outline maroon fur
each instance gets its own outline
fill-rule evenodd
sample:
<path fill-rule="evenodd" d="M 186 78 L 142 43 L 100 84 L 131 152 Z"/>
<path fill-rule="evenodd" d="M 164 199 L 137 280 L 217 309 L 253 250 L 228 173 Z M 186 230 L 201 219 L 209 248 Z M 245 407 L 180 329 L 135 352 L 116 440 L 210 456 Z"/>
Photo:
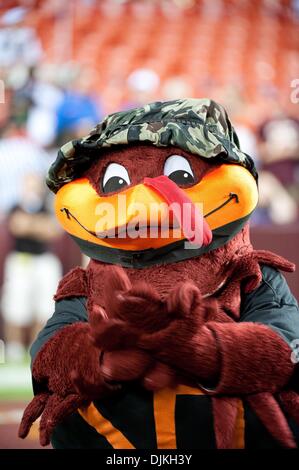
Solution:
<path fill-rule="evenodd" d="M 265 325 L 252 323 L 245 323 L 223 324 L 215 322 L 207 323 L 207 326 L 213 333 L 214 337 L 214 341 L 220 357 L 221 369 L 219 380 L 214 393 L 234 394 L 253 393 L 264 391 L 269 391 L 273 392 L 282 388 L 288 381 L 293 373 L 294 367 L 290 359 L 290 349 L 286 342 L 275 332 Z M 204 348 L 202 342 L 200 347 Z"/>
<path fill-rule="evenodd" d="M 217 249 L 200 257 L 173 264 L 170 269 L 168 265 L 156 266 L 143 269 L 125 269 L 131 283 L 135 284 L 141 280 L 145 281 L 148 287 L 154 288 L 161 298 L 165 298 L 177 283 L 192 281 L 200 290 L 202 295 L 214 294 L 213 297 L 217 299 L 223 308 L 231 314 L 234 318 L 238 318 L 241 292 L 240 288 L 242 282 L 242 289 L 247 292 L 253 290 L 258 286 L 261 280 L 260 264 L 268 264 L 279 269 L 290 272 L 294 270 L 294 265 L 281 257 L 270 252 L 260 251 L 253 251 L 249 238 L 249 226 L 247 225 L 235 237 L 224 246 Z M 96 299 L 98 304 L 104 307 L 105 279 L 110 266 L 98 261 L 91 260 L 86 271 L 81 268 L 76 268 L 69 272 L 61 281 L 54 300 L 75 296 L 88 296 L 89 304 Z M 224 286 L 217 293 L 217 289 L 223 282 Z M 114 302 L 111 296 L 109 302 Z"/>
<path fill-rule="evenodd" d="M 54 301 L 58 301 L 62 299 L 72 297 L 87 296 L 88 294 L 87 278 L 85 270 L 79 267 L 76 267 L 66 274 L 59 283 L 57 291 L 54 297 Z"/>
<path fill-rule="evenodd" d="M 38 419 L 44 410 L 46 405 L 49 398 L 49 392 L 43 392 L 45 393 L 40 393 L 34 397 L 34 398 L 25 409 L 19 429 L 18 434 L 20 438 L 24 438 L 27 436 L 34 421 Z"/>
<path fill-rule="evenodd" d="M 287 270 L 293 270 L 292 264 L 271 253 L 252 251 L 247 225 L 236 237 L 223 247 L 199 258 L 175 264 L 170 271 L 168 266 L 161 266 L 139 270 L 120 268 L 91 260 L 86 272 L 80 268 L 71 271 L 60 283 L 56 299 L 83 295 L 88 297 L 89 324 L 76 324 L 62 329 L 41 350 L 34 364 L 33 375 L 38 382 L 48 379 L 48 390 L 58 398 L 48 398 L 44 406 L 38 401 L 27 411 L 19 434 L 25 436 L 35 418 L 42 413 L 41 430 L 41 443 L 47 443 L 53 428 L 53 422 L 57 423 L 75 407 L 103 393 L 114 393 L 106 381 L 140 380 L 146 388 L 153 390 L 172 385 L 181 378 L 195 380 L 213 394 L 216 439 L 218 448 L 230 448 L 235 417 L 235 398 L 228 399 L 221 404 L 217 402 L 218 394 L 239 395 L 258 392 L 257 409 L 266 427 L 269 427 L 269 399 L 263 397 L 262 392 L 277 392 L 288 382 L 293 370 L 289 346 L 275 333 L 265 325 L 234 322 L 239 316 L 241 290 L 248 292 L 257 287 L 261 280 L 260 261 Z M 277 423 L 282 429 L 282 442 L 287 446 L 292 445 L 278 409 L 273 407 Z M 75 367 L 76 347 L 80 347 L 81 360 Z M 105 352 L 99 365 L 99 356 L 101 349 Z M 63 396 L 72 397 L 63 405 Z M 63 357 L 68 357 L 67 368 Z M 210 292 L 215 294 L 204 298 Z"/>
<path fill-rule="evenodd" d="M 253 393 L 248 400 L 266 427 L 284 447 L 294 447 L 294 440 L 285 418 L 273 396 L 269 393 L 281 389 L 288 381 L 293 371 L 293 365 L 290 360 L 290 349 L 284 341 L 267 326 L 248 323 L 236 323 L 222 311 L 215 299 L 203 299 L 198 288 L 192 283 L 182 283 L 172 290 L 166 300 L 167 315 L 164 310 L 164 318 L 172 314 L 168 325 L 163 329 L 160 321 L 161 310 L 157 302 L 157 296 L 152 287 L 146 292 L 145 285 L 136 283 L 133 289 L 120 268 L 110 267 L 106 272 L 106 284 L 104 288 L 109 323 L 111 317 L 117 317 L 118 321 L 126 323 L 128 335 L 132 326 L 137 336 L 138 325 L 147 330 L 144 319 L 156 314 L 153 318 L 152 332 L 141 335 L 138 343 L 141 348 L 151 351 L 151 356 L 171 366 L 162 377 L 155 376 L 151 367 L 145 366 L 143 384 L 153 390 L 163 386 L 173 384 L 175 370 L 188 377 L 197 376 L 199 381 L 214 383 L 214 389 L 207 392 L 213 394 L 214 424 L 217 448 L 231 448 L 236 414 L 236 398 L 227 398 L 219 404 L 219 394 L 238 395 Z M 118 377 L 118 357 L 114 362 L 112 353 L 108 378 Z M 241 273 L 245 274 L 245 279 L 252 279 L 248 265 L 240 263 L 237 278 L 242 279 Z M 116 294 L 125 286 L 125 290 L 121 295 L 117 294 L 112 303 L 112 312 L 109 308 L 109 299 L 113 293 L 109 291 L 109 279 Z M 274 261 L 286 267 L 292 267 L 281 259 L 274 257 Z M 141 357 L 137 373 L 141 372 L 145 359 Z M 146 304 L 152 297 L 152 306 L 147 310 Z M 138 310 L 144 314 L 138 320 Z M 250 263 L 255 267 L 253 256 Z M 101 335 L 97 338 L 101 343 Z M 263 262 L 267 258 L 263 255 Z"/>
<path fill-rule="evenodd" d="M 299 394 L 291 390 L 284 390 L 286 391 L 282 391 L 279 395 L 279 398 L 282 405 L 283 409 L 285 409 L 289 416 L 293 416 L 292 417 L 299 427 Z"/>
<path fill-rule="evenodd" d="M 114 392 L 118 388 L 106 383 L 103 377 L 100 366 L 99 351 L 93 344 L 92 332 L 89 324 L 79 322 L 63 328 L 42 347 L 34 362 L 32 372 L 34 379 L 41 384 L 45 384 L 45 391 L 38 394 L 32 401 L 25 410 L 19 430 L 19 436 L 23 438 L 27 435 L 33 422 L 42 414 L 40 425 L 40 439 L 41 445 L 48 445 L 53 428 L 78 407 L 83 405 L 98 397 Z"/>
<path fill-rule="evenodd" d="M 34 377 L 38 382 L 42 383 L 48 380 L 48 386 L 50 390 L 60 395 L 64 396 L 70 393 L 74 393 L 72 374 L 74 373 L 81 378 L 89 377 L 94 384 L 97 392 L 101 393 L 104 386 L 100 373 L 99 354 L 97 348 L 93 346 L 91 338 L 91 329 L 88 323 L 79 322 L 74 324 L 67 326 L 58 331 L 41 349 L 34 362 L 32 372 Z M 68 361 L 65 361 L 65 357 L 68 357 Z M 81 347 L 84 343 L 84 348 Z"/>
<path fill-rule="evenodd" d="M 264 393 L 262 394 L 257 394 L 253 396 L 248 396 L 247 399 L 251 407 L 274 438 L 279 442 L 285 447 L 293 448 L 297 447 L 295 441 L 286 419 L 274 396 L 269 393 Z"/>
<path fill-rule="evenodd" d="M 149 267 L 142 269 L 125 268 L 125 272 L 133 285 L 142 280 L 155 289 L 162 299 L 166 298 L 175 285 L 182 282 L 187 282 L 191 281 L 199 288 L 202 295 L 214 294 L 223 283 L 230 284 L 237 262 L 242 262 L 242 257 L 249 253 L 252 253 L 253 249 L 249 237 L 249 227 L 247 224 L 236 236 L 225 245 L 217 249 L 198 257 L 169 265 L 161 265 Z M 102 295 L 104 291 L 104 285 L 107 271 L 111 266 L 99 261 L 91 260 L 87 268 L 87 277 L 92 276 L 97 278 L 97 289 L 100 294 L 98 301 L 103 306 Z M 255 263 L 256 268 L 260 273 L 259 263 Z M 249 273 L 244 273 L 244 277 Z M 238 284 L 240 290 L 240 282 Z"/>
<path fill-rule="evenodd" d="M 98 346 L 111 351 L 121 349 L 132 348 L 134 344 L 153 355 L 159 360 L 201 381 L 214 382 L 215 387 L 213 393 L 237 394 L 267 391 L 273 392 L 283 387 L 287 382 L 292 374 L 294 367 L 290 359 L 290 348 L 278 334 L 265 325 L 253 323 L 234 323 L 221 309 L 215 299 L 203 299 L 198 288 L 192 283 L 181 283 L 173 290 L 164 304 L 152 287 L 147 289 L 144 283 L 137 284 L 132 289 L 129 279 L 125 280 L 125 272 L 119 268 L 109 267 L 106 272 L 106 283 L 104 287 L 104 305 L 108 318 L 99 321 L 94 334 Z"/>
<path fill-rule="evenodd" d="M 217 449 L 229 449 L 233 448 L 234 443 L 233 442 L 236 421 L 238 410 L 238 406 L 239 400 L 235 398 L 219 397 L 212 399 L 213 412 L 214 420 L 214 428 L 216 441 L 216 445 Z"/>
<path fill-rule="evenodd" d="M 295 270 L 295 264 L 276 254 L 265 250 L 255 250 L 254 253 L 257 260 L 260 264 L 266 264 L 274 267 L 283 271 L 290 272 L 294 272 Z"/>

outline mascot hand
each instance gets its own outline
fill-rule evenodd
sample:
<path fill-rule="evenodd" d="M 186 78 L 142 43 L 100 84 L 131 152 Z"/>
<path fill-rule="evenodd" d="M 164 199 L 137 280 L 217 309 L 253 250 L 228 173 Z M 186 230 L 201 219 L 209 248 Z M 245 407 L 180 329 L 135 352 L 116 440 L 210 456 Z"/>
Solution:
<path fill-rule="evenodd" d="M 19 430 L 19 436 L 25 438 L 35 420 L 41 415 L 40 428 L 40 439 L 41 445 L 49 444 L 51 434 L 55 426 L 79 407 L 89 402 L 93 399 L 112 392 L 119 387 L 106 383 L 102 376 L 100 365 L 100 351 L 93 343 L 89 324 L 79 322 L 63 328 L 43 346 L 34 361 L 32 370 L 33 380 L 38 392 L 25 410 Z"/>
<path fill-rule="evenodd" d="M 275 392 L 282 389 L 288 382 L 293 372 L 294 366 L 291 361 L 291 351 L 289 346 L 283 338 L 269 327 L 261 324 L 248 322 L 235 322 L 219 309 L 216 301 L 208 298 L 202 299 L 190 285 L 184 283 L 171 293 L 167 301 L 169 310 L 175 309 L 181 313 L 181 317 L 176 319 L 167 327 L 153 334 L 144 334 L 140 339 L 138 345 L 141 349 L 150 352 L 158 360 L 197 380 L 202 386 L 212 393 L 231 394 L 247 394 L 265 392 Z"/>
<path fill-rule="evenodd" d="M 161 300 L 157 293 L 146 283 L 137 283 L 132 287 L 123 270 L 113 267 L 110 272 L 109 285 L 113 287 L 115 294 L 110 296 L 110 304 L 106 302 L 108 313 L 98 306 L 94 306 L 89 315 L 95 339 L 95 344 L 101 345 L 105 349 L 102 372 L 106 379 L 113 381 L 139 380 L 148 389 L 155 390 L 168 386 L 172 386 L 178 379 L 177 372 L 185 372 L 183 367 L 178 366 L 184 362 L 184 355 L 177 360 L 171 361 L 171 365 L 163 363 L 165 358 L 169 363 L 169 356 L 165 352 L 172 349 L 174 355 L 179 342 L 187 343 L 193 335 L 197 333 L 202 325 L 209 320 L 219 318 L 220 314 L 216 302 L 204 300 L 199 291 L 192 283 L 183 283 L 173 290 L 165 301 Z M 161 353 L 160 358 L 154 356 L 157 350 Z M 125 349 L 128 355 L 122 355 Z M 226 316 L 222 321 L 228 321 Z M 133 361 L 129 360 L 132 354 Z M 137 345 L 142 346 L 137 350 Z"/>
<path fill-rule="evenodd" d="M 151 353 L 136 348 L 137 344 L 142 334 L 155 332 L 166 327 L 174 319 L 173 314 L 168 312 L 166 302 L 162 301 L 158 293 L 148 283 L 140 282 L 132 285 L 124 270 L 120 267 L 110 266 L 106 273 L 105 294 L 103 300 L 106 309 L 96 304 L 96 297 L 89 305 L 89 317 L 94 343 L 105 350 L 102 359 L 102 373 L 107 381 L 115 382 L 123 382 L 131 380 L 140 380 L 146 388 L 153 390 L 172 385 L 175 380 L 175 373 L 170 367 L 154 360 Z"/>
<path fill-rule="evenodd" d="M 131 350 L 106 352 L 103 355 L 101 363 L 101 368 L 103 376 L 107 382 L 112 384 L 116 382 L 139 381 L 146 389 L 154 391 L 167 387 L 173 386 L 177 380 L 177 376 L 173 369 L 159 361 L 157 361 L 149 354 L 139 349 L 136 348 Z"/>
<path fill-rule="evenodd" d="M 106 269 L 103 303 L 108 318 L 125 322 L 128 327 L 133 328 L 142 332 L 150 332 L 158 330 L 165 327 L 172 319 L 168 313 L 165 302 L 161 298 L 157 291 L 148 282 L 137 282 L 132 285 L 126 273 L 121 267 L 116 266 L 112 266 Z"/>
<path fill-rule="evenodd" d="M 138 291 L 132 289 L 127 293 L 123 293 L 113 300 L 113 306 L 119 314 L 109 318 L 105 311 L 101 307 L 94 305 L 89 314 L 93 343 L 104 350 L 101 356 L 101 371 L 106 381 L 110 383 L 137 380 L 143 384 L 146 389 L 155 390 L 171 385 L 175 382 L 175 374 L 171 368 L 155 360 L 151 353 L 137 348 L 136 346 L 141 335 L 146 331 L 154 331 L 157 325 L 157 321 L 150 321 L 151 315 L 156 319 L 161 315 L 160 304 L 155 306 L 156 311 L 154 315 L 154 308 L 149 293 L 145 297 L 143 289 L 138 286 Z M 124 321 L 126 312 L 130 318 L 130 322 Z M 143 314 L 148 319 L 148 325 L 144 320 Z M 134 326 L 132 319 L 134 315 L 136 319 Z M 140 316 L 141 321 L 138 320 Z"/>
<path fill-rule="evenodd" d="M 210 331 L 205 325 L 212 320 L 226 322 L 230 321 L 228 317 L 219 310 L 217 301 L 210 299 L 204 299 L 197 287 L 193 283 L 185 282 L 179 285 L 171 292 L 166 300 L 168 314 L 174 319 L 164 328 L 151 334 L 145 334 L 140 337 L 138 344 L 140 348 L 150 352 L 156 359 L 174 368 L 178 374 L 186 376 L 192 379 L 197 378 L 206 379 L 210 382 L 216 379 L 218 371 L 218 355 Z M 207 342 L 212 344 L 206 351 L 204 346 Z"/>

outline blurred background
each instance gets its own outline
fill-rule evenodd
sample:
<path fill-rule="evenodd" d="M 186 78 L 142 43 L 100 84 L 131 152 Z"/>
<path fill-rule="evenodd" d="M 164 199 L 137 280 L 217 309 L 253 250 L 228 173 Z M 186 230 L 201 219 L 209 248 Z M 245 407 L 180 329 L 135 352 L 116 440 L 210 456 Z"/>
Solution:
<path fill-rule="evenodd" d="M 191 97 L 210 97 L 225 106 L 238 133 L 242 149 L 253 157 L 260 172 L 260 202 L 252 221 L 252 238 L 256 248 L 273 250 L 299 263 L 299 0 L 70 0 L 66 2 L 59 0 L 1 0 L 0 5 L 0 281 L 1 289 L 0 334 L 0 448 L 39 447 L 36 425 L 26 441 L 17 440 L 16 431 L 25 403 L 31 398 L 31 389 L 28 348 L 36 333 L 53 313 L 52 296 L 63 273 L 83 261 L 78 248 L 57 226 L 52 213 L 52 198 L 44 184 L 45 174 L 60 145 L 73 138 L 84 135 L 107 113 L 131 108 L 151 101 Z M 299 297 L 299 273 L 288 277 L 293 292 Z"/>

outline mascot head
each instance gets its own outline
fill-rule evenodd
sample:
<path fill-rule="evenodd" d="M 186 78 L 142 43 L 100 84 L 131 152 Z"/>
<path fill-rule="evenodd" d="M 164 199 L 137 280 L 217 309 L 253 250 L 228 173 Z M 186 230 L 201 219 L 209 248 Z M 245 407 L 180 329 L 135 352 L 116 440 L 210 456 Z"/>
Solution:
<path fill-rule="evenodd" d="M 237 136 L 224 109 L 218 104 L 208 99 L 182 99 L 173 101 L 152 103 L 140 108 L 109 115 L 84 138 L 67 143 L 60 150 L 57 158 L 49 170 L 47 181 L 49 188 L 56 193 L 55 208 L 57 217 L 62 226 L 74 239 L 85 254 L 95 260 L 130 267 L 140 268 L 160 264 L 167 264 L 200 256 L 224 245 L 240 231 L 257 205 L 258 196 L 256 171 L 252 159 L 241 150 Z"/>

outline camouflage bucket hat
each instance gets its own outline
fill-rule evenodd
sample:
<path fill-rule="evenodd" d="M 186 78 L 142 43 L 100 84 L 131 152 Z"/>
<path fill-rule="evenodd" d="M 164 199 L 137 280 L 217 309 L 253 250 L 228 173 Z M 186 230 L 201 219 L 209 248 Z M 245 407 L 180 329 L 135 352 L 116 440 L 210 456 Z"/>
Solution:
<path fill-rule="evenodd" d="M 89 135 L 78 140 L 73 140 L 62 146 L 55 161 L 50 168 L 47 177 L 47 185 L 53 192 L 57 192 L 63 185 L 79 177 L 88 166 L 101 156 L 101 150 L 116 145 L 147 143 L 160 147 L 175 146 L 204 158 L 242 165 L 257 179 L 257 173 L 253 161 L 248 155 L 241 151 L 237 135 L 223 107 L 212 100 L 206 99 L 180 99 L 166 102 L 155 102 L 136 109 L 110 114 L 91 131 Z"/>

